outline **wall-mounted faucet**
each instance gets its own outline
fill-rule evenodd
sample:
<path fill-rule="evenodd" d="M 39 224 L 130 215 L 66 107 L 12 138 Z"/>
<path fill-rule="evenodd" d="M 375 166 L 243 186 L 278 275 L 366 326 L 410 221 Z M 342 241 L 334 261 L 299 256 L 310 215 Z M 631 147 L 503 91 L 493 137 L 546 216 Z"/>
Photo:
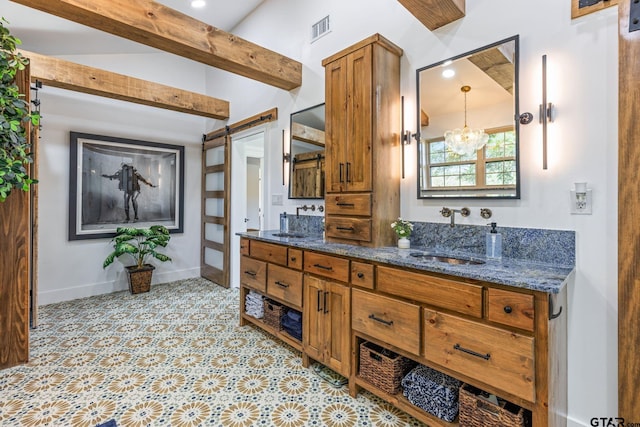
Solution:
<path fill-rule="evenodd" d="M 459 213 L 464 217 L 466 217 L 470 215 L 470 209 L 466 207 L 464 207 L 458 210 L 459 209 L 452 209 L 445 207 L 443 207 L 440 212 L 441 213 L 443 217 L 451 217 L 451 221 L 450 226 L 453 227 L 455 226 L 455 212 Z"/>
<path fill-rule="evenodd" d="M 309 206 L 305 205 L 298 207 L 296 207 L 296 216 L 299 216 L 299 212 L 301 209 L 306 212 L 306 211 L 310 209 L 312 212 L 316 210 L 316 206 L 313 204 Z M 319 212 L 323 212 L 324 210 L 324 206 L 320 205 L 317 208 Z"/>

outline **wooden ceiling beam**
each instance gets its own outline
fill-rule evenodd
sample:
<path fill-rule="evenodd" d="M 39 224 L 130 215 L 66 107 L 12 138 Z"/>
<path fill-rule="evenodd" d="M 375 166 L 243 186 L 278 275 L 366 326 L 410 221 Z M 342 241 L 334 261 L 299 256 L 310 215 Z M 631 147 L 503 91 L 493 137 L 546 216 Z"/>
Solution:
<path fill-rule="evenodd" d="M 229 115 L 229 102 L 196 93 L 95 68 L 52 57 L 42 55 L 28 51 L 20 50 L 23 56 L 29 58 L 32 81 L 38 80 L 49 86 L 120 100 L 221 120 L 228 119 Z"/>
<path fill-rule="evenodd" d="M 432 31 L 457 20 L 465 16 L 465 0 L 398 0 L 401 4 L 419 20 L 425 26 Z"/>
<path fill-rule="evenodd" d="M 11 0 L 17 3 L 81 24 L 224 70 L 289 91 L 302 85 L 302 67 L 301 63 L 209 25 L 156 2 L 148 0 Z"/>

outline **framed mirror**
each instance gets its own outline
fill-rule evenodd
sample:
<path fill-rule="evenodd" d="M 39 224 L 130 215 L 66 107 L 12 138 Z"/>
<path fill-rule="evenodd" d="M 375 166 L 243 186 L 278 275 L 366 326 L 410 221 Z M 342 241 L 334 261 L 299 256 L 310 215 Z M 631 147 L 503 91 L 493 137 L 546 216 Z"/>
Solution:
<path fill-rule="evenodd" d="M 519 139 L 518 106 L 518 35 L 509 38 L 417 70 L 418 152 L 418 198 L 520 198 L 518 143 Z"/>
<path fill-rule="evenodd" d="M 290 133 L 290 162 L 289 199 L 324 199 L 324 191 L 325 139 L 325 104 L 323 103 L 291 114 Z"/>

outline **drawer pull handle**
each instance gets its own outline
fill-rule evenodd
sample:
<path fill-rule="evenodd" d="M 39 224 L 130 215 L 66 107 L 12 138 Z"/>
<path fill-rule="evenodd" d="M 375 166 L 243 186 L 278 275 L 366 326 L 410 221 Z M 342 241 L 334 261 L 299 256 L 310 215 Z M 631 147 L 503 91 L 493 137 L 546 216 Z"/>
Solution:
<path fill-rule="evenodd" d="M 324 305 L 323 309 L 323 313 L 326 313 L 325 314 L 329 312 L 327 308 L 327 296 L 329 292 L 325 291 L 324 294 L 324 299 L 323 303 Z"/>
<path fill-rule="evenodd" d="M 339 182 L 344 182 L 343 173 L 344 163 L 340 163 L 339 166 Z"/>
<path fill-rule="evenodd" d="M 322 290 L 318 290 L 317 293 L 317 310 L 318 312 L 322 311 L 322 308 L 320 303 L 321 299 Z"/>
<path fill-rule="evenodd" d="M 489 360 L 491 356 L 490 354 L 482 354 L 466 348 L 462 347 L 458 344 L 455 344 L 453 347 L 454 349 L 474 356 L 487 360 Z"/>
<path fill-rule="evenodd" d="M 251 271 L 244 271 L 245 274 L 253 277 L 256 277 L 256 273 Z"/>
<path fill-rule="evenodd" d="M 296 257 L 292 257 L 289 259 L 293 262 L 295 262 L 297 258 Z"/>
<path fill-rule="evenodd" d="M 355 229 L 354 227 L 341 227 L 339 226 L 335 228 L 342 231 L 348 231 L 352 232 L 356 230 Z"/>
<path fill-rule="evenodd" d="M 368 317 L 373 320 L 384 324 L 388 326 L 392 326 L 393 325 L 393 321 L 388 321 L 377 317 L 373 314 L 370 314 Z"/>
<path fill-rule="evenodd" d="M 363 279 L 364 277 L 364 273 L 360 272 L 358 274 L 357 272 L 357 276 L 359 279 Z"/>
<path fill-rule="evenodd" d="M 332 266 L 326 266 L 319 264 L 314 264 L 314 267 L 326 270 L 331 271 L 333 270 Z"/>
<path fill-rule="evenodd" d="M 288 288 L 290 286 L 287 284 L 279 281 L 275 281 L 275 284 L 279 286 L 284 288 Z"/>
<path fill-rule="evenodd" d="M 504 312 L 508 314 L 512 313 L 512 307 L 510 306 L 505 306 L 504 308 Z"/>
<path fill-rule="evenodd" d="M 335 205 L 342 207 L 353 207 L 356 205 L 353 203 L 349 203 L 339 202 Z"/>

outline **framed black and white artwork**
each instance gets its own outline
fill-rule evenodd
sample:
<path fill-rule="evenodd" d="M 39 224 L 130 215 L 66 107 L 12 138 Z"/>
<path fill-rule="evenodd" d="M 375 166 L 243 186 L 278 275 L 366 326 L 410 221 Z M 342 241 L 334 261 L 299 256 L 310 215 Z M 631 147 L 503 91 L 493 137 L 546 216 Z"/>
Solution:
<path fill-rule="evenodd" d="M 122 226 L 145 227 L 156 224 L 164 225 L 173 233 L 183 233 L 184 199 L 184 146 L 81 133 L 70 132 L 70 141 L 69 240 L 77 240 L 113 237 L 117 228 Z"/>

